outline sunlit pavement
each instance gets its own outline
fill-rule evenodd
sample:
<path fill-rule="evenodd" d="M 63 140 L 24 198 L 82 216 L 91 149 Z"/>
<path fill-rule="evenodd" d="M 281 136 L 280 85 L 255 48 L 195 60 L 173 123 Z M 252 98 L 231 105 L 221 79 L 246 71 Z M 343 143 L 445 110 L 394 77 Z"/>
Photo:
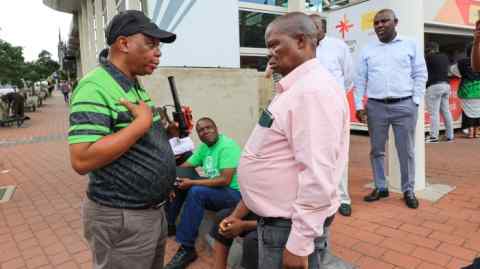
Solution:
<path fill-rule="evenodd" d="M 337 216 L 332 227 L 332 251 L 360 268 L 373 269 L 405 268 L 409 269 L 446 268 L 458 269 L 470 263 L 480 253 L 480 139 L 473 140 L 461 138 L 461 133 L 454 143 L 429 144 L 426 148 L 427 162 L 427 176 L 432 179 L 430 183 L 440 183 L 455 186 L 455 190 L 436 203 L 421 200 L 419 210 L 405 208 L 401 195 L 392 193 L 389 198 L 370 204 L 364 203 L 362 197 L 370 192 L 363 186 L 371 181 L 371 171 L 368 157 L 369 149 L 368 136 L 352 135 L 350 162 L 350 190 L 353 201 L 353 215 L 349 217 Z M 87 179 L 76 174 L 70 167 L 66 136 L 68 125 L 67 108 L 59 92 L 36 112 L 28 114 L 32 119 L 21 128 L 11 127 L 0 127 L 0 185 L 16 185 L 17 189 L 11 201 L 0 204 L 0 269 L 25 268 L 91 268 L 91 255 L 82 235 L 80 207 L 85 191 Z M 200 258 L 188 268 L 211 268 L 212 260 L 205 248 L 200 246 Z M 168 240 L 166 261 L 172 256 L 178 247 L 173 240 Z"/>

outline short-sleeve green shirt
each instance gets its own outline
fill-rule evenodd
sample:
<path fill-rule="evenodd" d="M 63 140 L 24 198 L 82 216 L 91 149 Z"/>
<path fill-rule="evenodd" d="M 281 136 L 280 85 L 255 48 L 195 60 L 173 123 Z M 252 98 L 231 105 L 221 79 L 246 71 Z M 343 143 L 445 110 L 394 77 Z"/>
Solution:
<path fill-rule="evenodd" d="M 241 153 L 241 148 L 234 140 L 224 135 L 220 135 L 218 141 L 213 146 L 209 147 L 205 143 L 200 144 L 191 157 L 186 161 L 190 164 L 196 167 L 201 166 L 209 179 L 220 176 L 222 170 L 229 168 L 237 168 Z M 239 190 L 239 186 L 237 180 L 237 173 L 235 172 L 230 183 L 229 187 L 236 190 Z"/>
<path fill-rule="evenodd" d="M 138 209 L 151 207 L 168 199 L 168 193 L 172 188 L 175 177 L 175 159 L 168 141 L 167 133 L 160 121 L 160 115 L 156 111 L 153 115 L 152 127 L 123 154 L 109 164 L 89 172 L 89 182 L 87 192 L 88 198 L 102 205 L 117 208 Z M 111 63 L 105 62 L 82 78 L 75 90 L 71 99 L 70 116 L 70 126 L 68 136 L 68 144 L 89 143 L 94 143 L 106 136 L 119 132 L 130 125 L 135 119 L 126 107 L 120 104 L 119 99 L 125 99 L 137 105 L 141 100 L 153 109 L 155 105 L 148 95 L 147 91 L 140 86 L 138 82 L 127 77 Z"/>

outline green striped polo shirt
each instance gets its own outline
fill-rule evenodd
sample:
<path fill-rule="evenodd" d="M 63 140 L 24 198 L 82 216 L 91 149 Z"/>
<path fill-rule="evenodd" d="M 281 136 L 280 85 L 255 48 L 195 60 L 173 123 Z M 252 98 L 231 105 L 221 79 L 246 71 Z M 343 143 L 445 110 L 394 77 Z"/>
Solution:
<path fill-rule="evenodd" d="M 173 186 L 175 175 L 175 159 L 169 144 L 166 132 L 160 121 L 159 113 L 154 113 L 152 128 L 141 138 L 123 155 L 111 163 L 89 173 L 89 181 L 87 196 L 92 200 L 102 205 L 120 208 L 145 208 L 166 200 L 167 194 Z M 93 143 L 128 126 L 134 119 L 128 109 L 119 103 L 119 99 L 125 99 L 137 105 L 141 99 L 153 109 L 155 105 L 147 93 L 136 80 L 131 80 L 109 62 L 105 62 L 86 75 L 78 84 L 71 99 L 70 116 L 70 126 L 68 136 L 68 144 L 87 143 Z"/>

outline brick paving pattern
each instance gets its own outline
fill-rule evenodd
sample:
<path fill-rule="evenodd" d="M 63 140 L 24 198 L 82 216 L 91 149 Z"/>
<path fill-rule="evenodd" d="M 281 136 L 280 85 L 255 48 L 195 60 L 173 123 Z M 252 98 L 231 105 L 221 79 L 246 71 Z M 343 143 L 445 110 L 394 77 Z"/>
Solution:
<path fill-rule="evenodd" d="M 371 181 L 371 172 L 368 159 L 369 145 L 367 136 L 352 135 L 350 171 L 350 189 L 353 202 L 353 216 L 346 218 L 338 215 L 332 227 L 332 250 L 338 255 L 363 269 L 385 269 L 394 268 L 417 269 L 441 268 L 457 269 L 470 264 L 480 251 L 480 167 L 478 163 L 480 154 L 480 139 L 474 140 L 459 138 L 453 143 L 429 144 L 426 149 L 427 163 L 427 175 L 432 183 L 442 183 L 457 186 L 454 191 L 435 203 L 422 200 L 418 211 L 406 208 L 400 194 L 392 194 L 389 198 L 370 204 L 363 202 L 362 197 L 370 191 L 363 186 Z M 85 191 L 86 178 L 78 175 L 70 168 L 69 155 L 65 136 L 68 126 L 67 107 L 58 93 L 36 112 L 28 114 L 33 119 L 20 128 L 12 127 L 0 128 L 0 185 L 16 185 L 17 189 L 11 201 L 0 205 L 0 269 L 32 268 L 91 268 L 91 255 L 82 235 L 80 207 Z M 201 247 L 200 257 L 190 268 L 204 269 L 212 267 L 212 260 L 205 247 Z M 178 246 L 170 238 L 167 249 L 167 260 L 173 255 Z"/>

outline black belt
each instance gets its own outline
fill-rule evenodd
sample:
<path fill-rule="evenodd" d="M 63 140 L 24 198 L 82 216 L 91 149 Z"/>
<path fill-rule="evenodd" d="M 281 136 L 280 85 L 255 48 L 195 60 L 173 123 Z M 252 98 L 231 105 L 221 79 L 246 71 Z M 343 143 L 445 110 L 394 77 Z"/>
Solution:
<path fill-rule="evenodd" d="M 281 226 L 291 226 L 292 222 L 291 219 L 281 218 L 264 217 L 260 217 L 259 222 L 264 225 Z M 324 226 L 324 228 L 326 228 L 330 226 L 334 220 L 335 214 L 325 219 Z"/>
<path fill-rule="evenodd" d="M 396 103 L 400 101 L 407 100 L 412 98 L 412 96 L 406 96 L 408 97 L 392 98 L 385 98 L 381 99 L 373 98 L 368 98 L 368 100 L 373 100 L 371 101 L 379 102 L 387 104 Z"/>
<path fill-rule="evenodd" d="M 166 205 L 167 201 L 166 200 L 159 203 L 152 204 L 144 206 L 138 207 L 126 207 L 122 209 L 135 210 L 145 210 L 149 209 L 156 210 L 161 208 Z"/>
<path fill-rule="evenodd" d="M 143 206 L 123 207 L 107 204 L 100 201 L 97 201 L 89 197 L 87 197 L 91 202 L 96 203 L 103 206 L 119 209 L 136 210 L 141 210 L 152 209 L 154 210 L 159 209 L 166 205 L 167 201 L 166 200 L 158 203 L 155 203 Z"/>

